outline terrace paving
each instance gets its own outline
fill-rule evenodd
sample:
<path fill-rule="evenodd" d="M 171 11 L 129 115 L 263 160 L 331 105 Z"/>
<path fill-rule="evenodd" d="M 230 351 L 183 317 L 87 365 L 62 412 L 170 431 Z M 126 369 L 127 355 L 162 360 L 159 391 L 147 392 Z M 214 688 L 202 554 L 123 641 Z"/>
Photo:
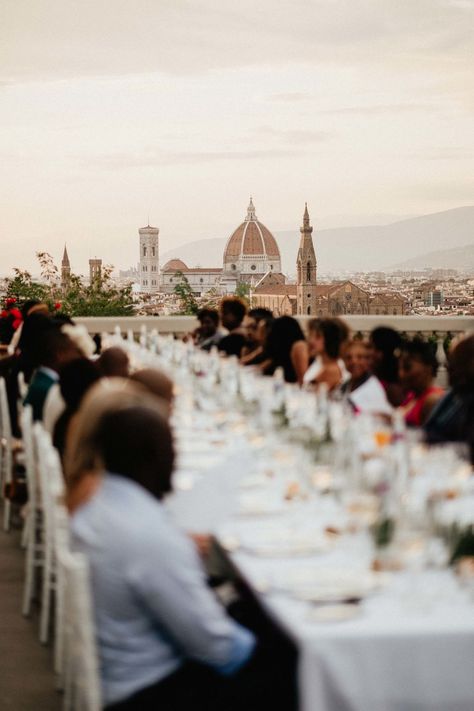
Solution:
<path fill-rule="evenodd" d="M 0 532 L 0 711 L 60 711 L 62 699 L 55 689 L 55 678 L 53 672 L 52 647 L 43 647 L 38 640 L 38 609 L 34 607 L 31 619 L 25 619 L 21 613 L 21 607 L 24 567 L 24 553 L 20 548 L 20 532 L 15 530 L 8 533 Z"/>

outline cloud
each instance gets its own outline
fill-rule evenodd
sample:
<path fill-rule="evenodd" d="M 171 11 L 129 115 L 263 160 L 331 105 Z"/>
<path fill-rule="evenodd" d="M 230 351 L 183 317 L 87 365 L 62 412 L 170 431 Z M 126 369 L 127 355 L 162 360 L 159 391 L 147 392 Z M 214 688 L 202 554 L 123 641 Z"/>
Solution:
<path fill-rule="evenodd" d="M 311 129 L 280 129 L 273 127 L 264 125 L 256 128 L 251 134 L 259 139 L 268 138 L 275 139 L 281 142 L 285 143 L 306 145 L 325 142 L 334 135 L 330 132 Z"/>
<path fill-rule="evenodd" d="M 466 0 L 448 3 L 444 0 L 419 0 L 401 3 L 397 0 L 319 0 L 276 3 L 272 0 L 240 0 L 237 6 L 211 0 L 102 0 L 96 3 L 78 3 L 74 0 L 3 0 L 0 11 L 3 40 L 0 49 L 1 79 L 20 81 L 30 78 L 41 80 L 54 78 L 158 72 L 173 74 L 193 74 L 215 69 L 249 66 L 277 66 L 285 63 L 336 64 L 347 66 L 424 68 L 435 74 L 448 55 L 452 70 L 454 60 L 467 65 L 471 60 L 472 36 L 467 27 L 471 9 Z"/>
<path fill-rule="evenodd" d="M 88 166 L 93 165 L 106 169 L 121 169 L 179 165 L 186 164 L 196 164 L 223 161 L 259 160 L 259 161 L 285 157 L 293 157 L 296 151 L 287 149 L 257 149 L 255 150 L 227 151 L 180 151 L 172 152 L 168 151 L 152 150 L 141 153 L 118 153 L 100 156 L 84 163 Z"/>
<path fill-rule="evenodd" d="M 391 114 L 405 112 L 412 112 L 428 110 L 433 110 L 433 105 L 428 103 L 419 103 L 392 103 L 373 105 L 365 105 L 341 107 L 331 109 L 319 110 L 317 113 L 324 115 L 354 115 L 358 114 L 369 115 L 376 115 Z"/>

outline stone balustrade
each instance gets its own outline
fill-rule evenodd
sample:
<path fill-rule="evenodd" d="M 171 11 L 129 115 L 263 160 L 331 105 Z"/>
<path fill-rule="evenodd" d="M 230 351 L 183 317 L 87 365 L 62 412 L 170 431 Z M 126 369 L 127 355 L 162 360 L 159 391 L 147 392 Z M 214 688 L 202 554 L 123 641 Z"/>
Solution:
<path fill-rule="evenodd" d="M 418 334 L 425 338 L 435 338 L 438 344 L 437 353 L 440 366 L 437 382 L 441 385 L 445 386 L 447 382 L 446 359 L 444 344 L 446 337 L 453 337 L 465 333 L 474 332 L 474 316 L 425 316 L 343 315 L 344 319 L 354 333 L 359 333 L 366 337 L 376 326 L 389 326 L 410 337 Z M 194 330 L 198 324 L 196 318 L 191 316 L 151 316 L 147 317 L 79 317 L 74 320 L 79 323 L 83 323 L 91 334 L 98 333 L 111 333 L 118 326 L 124 334 L 130 331 L 134 334 L 138 334 L 144 329 L 151 330 L 155 329 L 162 335 L 171 334 L 180 337 Z M 298 319 L 304 330 L 311 317 L 301 315 Z"/>

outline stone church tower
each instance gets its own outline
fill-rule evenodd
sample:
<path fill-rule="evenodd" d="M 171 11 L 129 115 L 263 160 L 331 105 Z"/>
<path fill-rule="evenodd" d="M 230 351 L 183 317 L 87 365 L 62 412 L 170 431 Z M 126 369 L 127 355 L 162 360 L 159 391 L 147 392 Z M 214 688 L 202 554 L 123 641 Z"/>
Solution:
<path fill-rule="evenodd" d="M 65 244 L 61 265 L 61 287 L 63 291 L 65 291 L 70 282 L 71 270 L 70 261 L 68 256 L 67 249 Z"/>
<path fill-rule="evenodd" d="M 139 229 L 140 249 L 140 260 L 139 265 L 140 275 L 140 292 L 152 294 L 158 292 L 159 288 L 159 229 L 149 225 Z"/>
<path fill-rule="evenodd" d="M 305 203 L 305 210 L 303 220 L 303 225 L 300 229 L 301 236 L 297 259 L 297 314 L 315 316 L 317 312 L 317 289 L 316 285 L 317 279 L 317 262 L 312 237 L 313 228 L 310 224 L 310 219 L 307 207 Z"/>

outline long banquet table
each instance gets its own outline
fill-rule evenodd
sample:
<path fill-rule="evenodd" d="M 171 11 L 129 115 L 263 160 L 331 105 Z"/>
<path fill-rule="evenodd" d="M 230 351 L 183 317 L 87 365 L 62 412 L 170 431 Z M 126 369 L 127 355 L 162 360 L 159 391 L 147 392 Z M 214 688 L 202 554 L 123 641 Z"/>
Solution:
<path fill-rule="evenodd" d="M 381 575 L 375 588 L 371 583 L 359 601 L 338 607 L 351 614 L 337 622 L 317 597 L 308 599 L 298 593 L 298 586 L 309 574 L 309 586 L 316 594 L 328 574 L 361 582 L 368 578 L 374 549 L 366 531 L 347 526 L 348 509 L 336 496 L 310 491 L 308 496 L 287 497 L 289 481 L 308 477 L 308 462 L 302 449 L 283 439 L 268 421 L 269 407 L 281 393 L 278 384 L 254 380 L 235 364 L 192 351 L 192 347 L 151 334 L 149 351 L 145 332 L 136 345 L 130 333 L 125 343 L 117 332 L 114 340 L 128 349 L 135 367 L 151 366 L 166 369 L 176 381 L 178 392 L 173 420 L 179 462 L 174 477 L 174 493 L 166 502 L 173 518 L 188 532 L 212 534 L 232 565 L 252 589 L 263 608 L 296 643 L 299 653 L 299 694 L 301 711 L 474 711 L 474 589 L 461 586 L 446 561 L 433 559 L 431 568 L 422 567 Z M 296 389 L 289 394 L 290 417 L 300 416 L 303 426 L 315 423 L 312 397 L 302 400 Z M 235 404 L 239 378 L 242 398 L 261 404 L 262 422 L 248 420 Z M 468 480 L 470 495 L 462 500 L 468 524 L 473 524 L 474 496 L 471 476 Z M 444 467 L 442 459 L 432 466 L 435 481 Z M 331 542 L 326 533 L 339 530 Z"/>
<path fill-rule="evenodd" d="M 415 575 L 406 572 L 386 575 L 380 588 L 354 606 L 354 618 L 341 621 L 323 621 L 317 618 L 320 607 L 280 589 L 280 583 L 303 571 L 334 570 L 352 571 L 356 577 L 367 575 L 372 553 L 370 542 L 362 533 L 340 536 L 336 542 L 317 551 L 278 554 L 252 550 L 250 543 L 260 538 L 263 531 L 288 531 L 300 535 L 306 526 L 308 535 L 320 535 L 327 525 L 339 525 L 344 515 L 338 502 L 327 496 L 314 497 L 309 501 L 285 501 L 281 507 L 281 482 L 268 479 L 263 493 L 257 486 L 268 463 L 268 451 L 259 459 L 259 449 L 239 427 L 218 430 L 201 414 L 199 420 L 177 432 L 178 466 L 175 478 L 175 493 L 167 503 L 175 519 L 190 532 L 210 531 L 227 554 L 231 563 L 254 592 L 264 609 L 298 646 L 300 705 L 302 711 L 469 711 L 474 708 L 474 675 L 471 668 L 474 655 L 474 603 L 466 591 L 460 588 L 451 570 L 443 569 L 424 571 Z M 284 467 L 296 466 L 293 460 L 283 463 Z M 267 503 L 259 512 L 262 501 Z"/>

